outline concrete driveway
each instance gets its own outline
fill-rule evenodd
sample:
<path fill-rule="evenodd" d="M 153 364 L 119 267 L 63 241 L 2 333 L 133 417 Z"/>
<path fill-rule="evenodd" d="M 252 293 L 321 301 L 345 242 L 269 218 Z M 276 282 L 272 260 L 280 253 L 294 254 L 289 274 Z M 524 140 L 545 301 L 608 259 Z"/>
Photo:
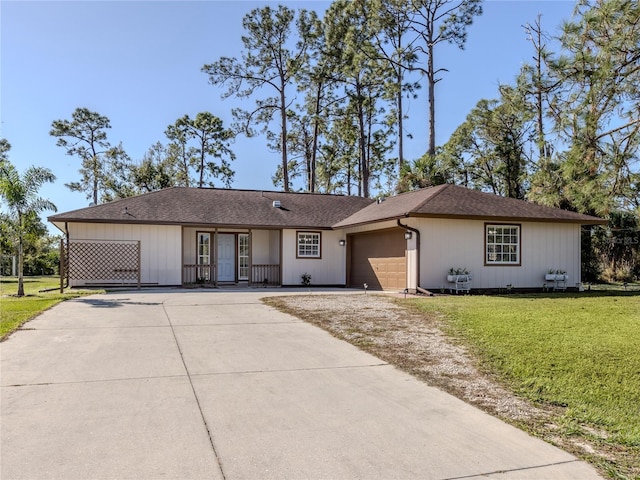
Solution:
<path fill-rule="evenodd" d="M 112 293 L 64 302 L 29 323 L 1 345 L 1 479 L 21 479 L 328 479 L 459 479 L 463 478 L 530 479 L 599 479 L 591 466 L 486 414 L 441 391 L 427 385 L 315 327 L 262 304 L 258 299 L 268 294 L 289 294 L 285 290 L 213 291 L 175 289 Z"/>

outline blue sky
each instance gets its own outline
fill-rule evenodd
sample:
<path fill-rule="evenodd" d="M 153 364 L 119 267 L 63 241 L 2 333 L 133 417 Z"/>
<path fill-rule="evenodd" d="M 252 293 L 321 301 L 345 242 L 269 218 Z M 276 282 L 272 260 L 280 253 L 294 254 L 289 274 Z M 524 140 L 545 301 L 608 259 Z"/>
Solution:
<path fill-rule="evenodd" d="M 56 183 L 43 188 L 41 194 L 56 204 L 60 212 L 86 207 L 89 202 L 83 193 L 70 192 L 63 184 L 79 179 L 79 160 L 66 154 L 48 134 L 53 120 L 69 118 L 76 107 L 85 107 L 108 117 L 112 126 L 107 135 L 113 146 L 121 142 L 132 159 L 139 160 L 153 143 L 166 140 L 163 131 L 183 115 L 195 116 L 199 111 L 210 111 L 230 126 L 234 99 L 221 100 L 222 89 L 210 85 L 200 67 L 223 56 L 237 56 L 241 53 L 242 17 L 254 8 L 281 3 L 293 8 L 325 10 L 330 2 L 306 1 L 257 2 L 251 1 L 59 1 L 1 0 L 0 5 L 0 135 L 11 143 L 10 159 L 21 172 L 30 165 L 47 166 L 57 177 Z M 524 62 L 529 61 L 533 53 L 522 27 L 542 13 L 543 28 L 556 35 L 559 25 L 571 16 L 574 1 L 488 1 L 484 2 L 484 14 L 470 26 L 466 49 L 462 51 L 448 46 L 437 51 L 437 64 L 449 70 L 437 87 L 437 144 L 443 144 L 481 98 L 495 98 L 498 84 L 512 82 Z M 231 165 L 237 173 L 232 188 L 275 190 L 271 180 L 280 157 L 267 149 L 265 139 L 238 137 L 232 148 L 238 159 Z M 408 104 L 408 129 L 413 137 L 405 146 L 407 159 L 419 158 L 427 148 L 426 97 L 424 88 L 418 98 Z"/>

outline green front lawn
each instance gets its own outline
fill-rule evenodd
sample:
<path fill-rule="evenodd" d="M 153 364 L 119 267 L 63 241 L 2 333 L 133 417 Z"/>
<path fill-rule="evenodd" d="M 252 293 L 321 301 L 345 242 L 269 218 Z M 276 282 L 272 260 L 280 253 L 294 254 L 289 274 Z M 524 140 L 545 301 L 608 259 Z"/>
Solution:
<path fill-rule="evenodd" d="M 640 444 L 640 296 L 638 292 L 605 292 L 571 294 L 491 296 L 446 296 L 412 301 L 416 307 L 427 313 L 444 315 L 446 329 L 478 355 L 482 366 L 489 371 L 496 372 L 515 391 L 536 403 L 560 408 L 559 428 L 562 435 L 582 435 L 613 448 L 628 448 L 635 460 L 639 460 Z"/>
<path fill-rule="evenodd" d="M 41 290 L 59 287 L 59 276 L 48 276 L 44 277 L 24 277 L 25 297 L 16 297 L 18 281 L 16 277 L 0 277 L 0 340 L 4 340 L 9 335 L 28 321 L 47 309 L 65 300 L 82 296 L 101 292 L 102 291 L 72 290 L 67 289 L 62 295 L 59 289 L 47 292 L 41 292 Z"/>

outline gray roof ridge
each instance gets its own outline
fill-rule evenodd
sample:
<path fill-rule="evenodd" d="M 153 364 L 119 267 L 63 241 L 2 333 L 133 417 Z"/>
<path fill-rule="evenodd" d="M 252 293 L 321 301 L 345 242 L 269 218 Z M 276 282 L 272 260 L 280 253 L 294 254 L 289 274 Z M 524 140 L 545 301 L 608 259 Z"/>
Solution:
<path fill-rule="evenodd" d="M 307 195 L 343 197 L 360 197 L 357 195 L 347 195 L 343 193 L 314 192 L 309 192 L 291 191 L 289 192 L 273 190 L 261 189 L 232 188 L 210 187 L 169 187 L 172 188 L 182 188 L 194 190 L 207 190 L 230 191 L 238 192 L 257 193 L 279 194 L 288 195 Z"/>
<path fill-rule="evenodd" d="M 215 187 L 193 187 L 176 186 L 163 189 L 163 190 L 167 190 L 170 188 L 183 188 L 191 190 L 219 190 L 237 192 L 269 193 L 281 193 L 285 195 L 320 195 L 336 197 L 359 197 L 359 195 L 347 195 L 343 193 L 315 192 L 285 192 L 281 190 L 268 190 L 264 188 L 237 188 Z"/>
<path fill-rule="evenodd" d="M 416 206 L 413 207 L 411 211 L 408 212 L 404 215 L 408 215 L 412 211 L 417 211 L 432 200 L 453 185 L 446 183 L 444 184 L 438 185 L 426 188 L 425 191 L 432 191 L 437 189 L 437 191 L 431 195 L 430 195 Z"/>

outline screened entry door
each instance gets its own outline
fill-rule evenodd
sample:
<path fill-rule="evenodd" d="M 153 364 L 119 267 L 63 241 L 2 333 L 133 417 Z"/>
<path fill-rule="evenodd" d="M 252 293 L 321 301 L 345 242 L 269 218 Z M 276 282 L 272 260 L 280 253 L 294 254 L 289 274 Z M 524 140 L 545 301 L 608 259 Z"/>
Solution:
<path fill-rule="evenodd" d="M 235 273 L 236 255 L 235 242 L 236 234 L 218 234 L 217 239 L 217 256 L 218 276 L 217 280 L 220 282 L 235 282 L 236 278 Z"/>

